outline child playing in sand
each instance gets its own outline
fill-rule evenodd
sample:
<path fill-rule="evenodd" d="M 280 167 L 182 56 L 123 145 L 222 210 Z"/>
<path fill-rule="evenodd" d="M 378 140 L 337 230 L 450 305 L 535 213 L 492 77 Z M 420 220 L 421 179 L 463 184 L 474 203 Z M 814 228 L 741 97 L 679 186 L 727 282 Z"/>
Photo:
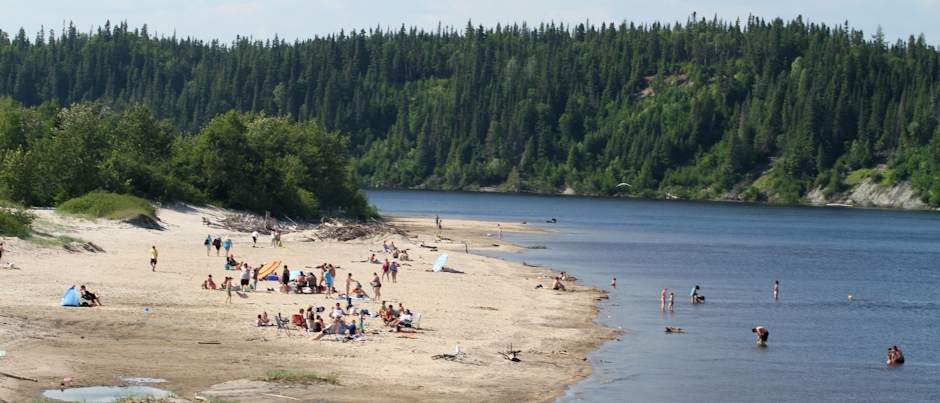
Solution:
<path fill-rule="evenodd" d="M 211 273 L 210 275 L 209 273 L 208 278 L 202 285 L 202 289 L 206 290 L 210 289 L 215 290 L 217 287 L 213 280 Z"/>

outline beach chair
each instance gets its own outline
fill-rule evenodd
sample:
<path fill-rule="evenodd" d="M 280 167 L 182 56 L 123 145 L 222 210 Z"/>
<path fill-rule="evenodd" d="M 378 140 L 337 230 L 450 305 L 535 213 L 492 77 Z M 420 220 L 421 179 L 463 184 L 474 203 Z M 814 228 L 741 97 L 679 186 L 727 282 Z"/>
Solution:
<path fill-rule="evenodd" d="M 289 337 L 291 336 L 290 330 L 293 330 L 291 324 L 289 320 L 282 319 L 279 314 L 274 318 L 277 326 L 276 337 L 283 330 L 285 334 Z"/>

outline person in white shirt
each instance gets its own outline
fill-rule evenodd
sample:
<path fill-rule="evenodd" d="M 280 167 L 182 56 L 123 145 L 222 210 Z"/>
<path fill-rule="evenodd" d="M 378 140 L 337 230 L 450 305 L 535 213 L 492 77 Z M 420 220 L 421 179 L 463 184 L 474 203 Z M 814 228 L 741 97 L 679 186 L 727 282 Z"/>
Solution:
<path fill-rule="evenodd" d="M 257 231 L 253 231 L 251 235 L 253 240 L 253 247 L 256 247 L 257 243 L 257 240 L 260 235 L 261 234 Z"/>

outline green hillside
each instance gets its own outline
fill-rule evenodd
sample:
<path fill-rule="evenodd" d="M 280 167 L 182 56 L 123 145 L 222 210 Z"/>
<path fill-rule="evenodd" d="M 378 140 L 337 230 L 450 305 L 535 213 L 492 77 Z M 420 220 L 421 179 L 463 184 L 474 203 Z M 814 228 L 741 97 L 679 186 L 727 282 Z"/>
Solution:
<path fill-rule="evenodd" d="M 583 194 L 656 196 L 666 194 L 695 198 L 732 197 L 797 201 L 818 186 L 830 197 L 846 190 L 849 173 L 886 163 L 885 184 L 908 179 L 926 203 L 940 206 L 940 139 L 936 97 L 940 87 L 940 53 L 921 37 L 887 44 L 878 32 L 870 36 L 849 27 L 753 18 L 739 22 L 699 19 L 693 16 L 683 23 L 474 27 L 427 32 L 414 29 L 352 31 L 289 43 L 279 39 L 261 42 L 242 37 L 232 43 L 150 35 L 145 27 L 133 30 L 124 23 L 83 34 L 71 26 L 63 33 L 41 32 L 32 40 L 22 29 L 16 36 L 0 32 L 0 94 L 10 97 L 0 108 L 0 148 L 6 149 L 4 165 L 16 161 L 18 149 L 32 148 L 33 127 L 61 125 L 52 112 L 60 105 L 89 102 L 114 113 L 126 113 L 142 103 L 166 130 L 182 138 L 212 130 L 230 110 L 257 116 L 285 116 L 279 124 L 300 128 L 310 121 L 345 138 L 359 185 L 453 189 L 496 187 L 508 191 L 556 192 L 569 187 Z M 9 115 L 21 105 L 36 116 L 29 129 L 17 130 Z M 196 182 L 187 180 L 201 194 L 215 200 L 229 197 Z M 216 160 L 202 159 L 206 169 L 220 169 Z M 45 203 L 60 197 L 52 193 L 39 199 Z M 9 190 L 16 175 L 0 183 Z M 249 181 L 265 170 L 247 173 Z"/>

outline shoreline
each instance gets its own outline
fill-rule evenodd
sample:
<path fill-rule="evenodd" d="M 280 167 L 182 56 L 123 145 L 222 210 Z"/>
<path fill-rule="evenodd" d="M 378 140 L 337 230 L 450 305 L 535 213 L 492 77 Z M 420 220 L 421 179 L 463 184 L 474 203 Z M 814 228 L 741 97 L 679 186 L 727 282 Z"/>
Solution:
<path fill-rule="evenodd" d="M 483 187 L 476 189 L 449 189 L 407 188 L 381 187 L 360 187 L 364 190 L 371 190 L 452 192 L 515 194 L 543 196 L 551 196 L 624 199 L 652 201 L 670 201 L 687 202 L 730 203 L 745 204 L 759 206 L 763 205 L 776 206 L 796 206 L 822 208 L 846 208 L 864 210 L 911 211 L 922 211 L 933 212 L 940 211 L 940 207 L 933 207 L 896 200 L 888 204 L 859 204 L 841 201 L 831 202 L 823 200 L 818 202 L 814 201 L 816 192 L 806 195 L 811 200 L 803 202 L 792 203 L 769 201 L 752 201 L 729 198 L 679 198 L 666 193 L 655 197 L 649 197 L 622 195 L 615 195 L 581 194 L 561 192 L 547 193 L 532 191 L 507 192 L 497 190 L 491 187 Z M 890 193 L 884 190 L 874 189 L 883 193 Z"/>
<path fill-rule="evenodd" d="M 416 217 L 395 217 L 388 220 L 409 234 L 348 241 L 310 241 L 313 230 L 284 234 L 285 248 L 250 248 L 250 236 L 202 226 L 201 217 L 219 217 L 227 211 L 207 207 L 167 206 L 158 213 L 166 230 L 147 230 L 115 222 L 64 217 L 47 210 L 36 210 L 38 224 L 45 233 L 76 236 L 101 248 L 105 252 L 70 252 L 60 247 L 41 247 L 8 237 L 3 263 L 15 262 L 20 269 L 0 271 L 14 287 L 0 296 L 0 347 L 7 352 L 3 372 L 38 379 L 36 383 L 0 376 L 0 398 L 9 401 L 31 401 L 49 387 L 116 386 L 124 384 L 117 376 L 160 378 L 170 382 L 152 386 L 177 392 L 183 399 L 197 394 L 249 402 L 266 401 L 265 392 L 318 401 L 359 401 L 362 394 L 381 396 L 383 401 L 551 401 L 563 395 L 566 388 L 594 372 L 584 356 L 620 333 L 593 323 L 606 292 L 577 284 L 570 293 L 535 289 L 537 272 L 550 270 L 464 252 L 518 251 L 522 248 L 486 235 L 496 223 L 449 219 L 444 222 L 444 236 L 456 241 L 448 244 L 434 244 L 433 220 Z M 338 343 L 275 335 L 276 329 L 250 327 L 251 319 L 260 312 L 290 314 L 308 305 L 329 306 L 339 301 L 318 295 L 292 295 L 254 291 L 226 306 L 223 292 L 198 289 L 208 272 L 219 280 L 238 273 L 222 269 L 222 257 L 206 256 L 202 241 L 207 233 L 232 237 L 236 259 L 254 264 L 279 259 L 294 269 L 326 262 L 342 265 L 337 278 L 353 272 L 354 278 L 366 284 L 380 266 L 361 262 L 386 239 L 410 250 L 413 261 L 402 267 L 398 283 L 383 282 L 382 298 L 423 314 L 418 339 L 398 338 L 374 318 L 366 322 L 368 328 L 381 330 L 363 342 Z M 268 369 L 306 369 L 339 376 L 339 385 L 321 384 L 285 388 L 246 379 Z M 91 290 L 102 294 L 103 308 L 65 308 L 58 305 L 65 288 L 86 283 Z M 440 253 L 449 253 L 448 265 L 467 274 L 426 273 Z M 430 360 L 432 354 L 452 353 L 459 342 L 465 362 Z M 511 363 L 497 355 L 511 344 L 520 351 L 521 362 Z M 153 243 L 161 251 L 157 272 L 150 272 L 148 250 Z M 505 232 L 544 230 L 508 223 L 502 226 Z M 366 301 L 356 304 L 374 312 L 381 302 Z M 274 282 L 259 282 L 259 290 L 276 286 Z M 438 254 L 418 245 L 438 245 Z M 205 340 L 219 340 L 221 345 L 201 345 Z M 74 379 L 73 383 L 59 385 L 66 376 Z"/>

